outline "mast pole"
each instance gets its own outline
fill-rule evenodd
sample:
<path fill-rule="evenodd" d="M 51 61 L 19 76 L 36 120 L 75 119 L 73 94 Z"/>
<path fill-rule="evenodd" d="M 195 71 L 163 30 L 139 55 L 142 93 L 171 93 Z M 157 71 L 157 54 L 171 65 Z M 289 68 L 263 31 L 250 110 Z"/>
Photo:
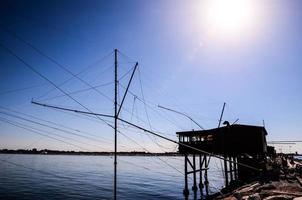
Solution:
<path fill-rule="evenodd" d="M 224 112 L 225 107 L 226 103 L 224 102 L 222 110 L 219 121 L 218 126 L 219 129 L 221 124 L 221 123 Z"/>
<path fill-rule="evenodd" d="M 118 199 L 117 198 L 117 119 L 117 86 L 118 82 L 117 77 L 117 64 L 118 66 L 117 59 L 117 49 L 115 49 L 114 52 L 115 61 L 114 62 L 115 66 L 115 70 L 114 74 L 115 78 L 115 89 L 114 106 L 115 113 L 114 116 L 114 200 Z"/>

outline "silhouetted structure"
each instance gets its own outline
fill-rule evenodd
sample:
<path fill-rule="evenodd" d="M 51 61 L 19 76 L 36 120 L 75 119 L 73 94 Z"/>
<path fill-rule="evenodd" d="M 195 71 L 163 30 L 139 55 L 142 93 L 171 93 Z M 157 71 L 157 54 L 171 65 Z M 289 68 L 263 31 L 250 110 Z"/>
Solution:
<path fill-rule="evenodd" d="M 179 142 L 194 148 L 201 150 L 202 151 L 198 151 L 183 145 L 179 145 L 179 153 L 185 155 L 185 183 L 184 194 L 189 195 L 187 176 L 192 173 L 193 175 L 193 191 L 197 191 L 196 177 L 196 173 L 199 172 L 199 187 L 203 195 L 203 188 L 208 196 L 208 171 L 210 159 L 208 152 L 209 153 L 220 155 L 224 157 L 224 167 L 225 185 L 228 186 L 231 181 L 238 180 L 246 181 L 258 174 L 260 172 L 251 168 L 262 168 L 264 163 L 265 157 L 267 153 L 267 145 L 266 138 L 267 132 L 264 127 L 247 125 L 231 125 L 227 122 L 225 122 L 226 126 L 207 130 L 177 132 Z M 196 157 L 199 157 L 199 169 L 196 163 Z M 188 171 L 188 163 L 192 170 L 193 171 Z M 188 155 L 192 155 L 192 160 L 191 162 Z M 243 165 L 251 166 L 250 168 Z M 243 163 L 241 165 L 237 163 Z"/>

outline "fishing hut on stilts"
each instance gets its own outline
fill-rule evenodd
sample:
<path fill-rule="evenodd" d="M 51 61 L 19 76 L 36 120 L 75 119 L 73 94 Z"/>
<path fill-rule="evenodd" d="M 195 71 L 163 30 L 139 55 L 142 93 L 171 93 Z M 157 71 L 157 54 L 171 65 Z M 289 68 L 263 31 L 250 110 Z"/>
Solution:
<path fill-rule="evenodd" d="M 266 138 L 267 132 L 264 127 L 247 125 L 235 124 L 231 125 L 227 122 L 223 122 L 225 126 L 213 129 L 192 131 L 176 132 L 179 140 L 179 153 L 184 155 L 184 186 L 183 195 L 189 196 L 188 176 L 192 175 L 193 181 L 192 189 L 195 195 L 199 188 L 201 197 L 207 197 L 209 194 L 209 186 L 208 173 L 210 161 L 212 156 L 217 157 L 222 159 L 224 163 L 223 167 L 225 183 L 225 188 L 237 181 L 247 181 L 260 174 L 259 169 L 261 169 L 267 152 L 267 145 Z"/>

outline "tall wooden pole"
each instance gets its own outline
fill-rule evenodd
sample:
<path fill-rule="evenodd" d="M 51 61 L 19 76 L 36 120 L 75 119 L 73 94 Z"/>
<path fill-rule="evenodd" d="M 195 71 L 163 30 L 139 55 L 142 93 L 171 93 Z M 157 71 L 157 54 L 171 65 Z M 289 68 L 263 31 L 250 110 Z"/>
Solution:
<path fill-rule="evenodd" d="M 115 121 L 114 130 L 115 133 L 114 134 L 115 139 L 114 140 L 114 200 L 118 199 L 117 198 L 117 122 L 118 118 L 117 113 L 117 86 L 118 82 L 117 77 L 117 49 L 114 50 L 115 60 L 115 96 L 114 105 L 115 113 L 114 117 Z"/>

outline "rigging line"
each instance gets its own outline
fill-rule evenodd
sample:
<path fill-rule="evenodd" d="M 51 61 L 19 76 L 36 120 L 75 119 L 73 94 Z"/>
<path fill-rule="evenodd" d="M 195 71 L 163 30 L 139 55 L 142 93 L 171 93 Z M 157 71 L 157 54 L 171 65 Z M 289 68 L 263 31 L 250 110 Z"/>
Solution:
<path fill-rule="evenodd" d="M 55 109 L 55 111 L 59 112 L 72 116 L 82 119 L 97 123 L 104 124 L 99 120 L 94 117 L 96 116 L 92 116 L 87 114 L 79 115 L 71 113 L 68 111 L 61 110 Z M 114 123 L 111 121 L 103 119 L 104 121 L 105 122 L 110 123 Z M 101 136 L 96 136 L 99 137 Z M 107 140 L 106 138 L 105 140 Z"/>
<path fill-rule="evenodd" d="M 131 162 L 124 160 L 121 159 L 121 155 L 118 159 L 118 161 L 122 161 L 120 162 L 125 163 L 131 165 L 135 167 L 142 168 L 149 171 L 153 171 L 153 170 L 147 167 L 135 164 Z M 173 177 L 177 177 L 178 176 L 174 176 L 170 174 L 156 171 L 156 173 L 157 173 L 167 176 Z M 113 159 L 112 157 L 109 158 Z M 191 176 L 190 178 L 192 179 Z"/>
<path fill-rule="evenodd" d="M 32 129 L 34 130 L 30 132 L 34 132 L 37 133 L 37 129 L 40 133 L 41 130 L 34 128 L 31 127 L 30 129 Z M 16 123 L 20 125 L 17 127 L 23 128 L 26 130 L 29 130 L 27 128 L 22 127 L 20 127 L 21 126 L 21 125 L 20 124 L 22 123 L 15 122 Z M 74 146 L 84 149 L 83 147 L 78 146 L 71 143 L 68 144 L 72 144 Z M 128 162 L 126 163 L 131 164 L 134 166 L 138 166 L 133 164 L 133 163 Z M 7 123 L 10 123 L 8 121 L 11 121 L 9 120 L 5 119 L 7 120 Z M 4 119 L 6 118 L 1 118 L 0 116 L 0 120 L 3 119 Z M 24 126 L 26 127 L 26 126 L 27 125 L 23 125 L 23 123 L 22 126 Z M 121 160 L 123 161 L 121 162 L 126 162 L 126 161 Z M 45 136 L 47 137 L 47 135 L 42 135 Z M 64 141 L 58 140 L 62 142 Z M 27 127 L 30 127 L 31 126 L 28 126 Z M 125 136 L 124 133 L 123 135 Z M 70 139 L 69 137 L 68 139 Z M 99 147 L 98 145 L 97 147 Z M 86 148 L 85 150 L 87 150 Z"/>
<path fill-rule="evenodd" d="M 5 46 L 1 43 L 0 42 L 0 46 L 1 46 L 5 49 L 12 55 L 15 57 L 21 62 L 29 69 L 47 81 L 55 87 L 60 91 L 77 103 L 87 110 L 89 110 L 89 109 L 74 98 L 63 90 L 53 82 L 45 76 L 38 71 L 32 66 L 29 64 L 23 59 L 16 54 L 10 49 Z"/>
<path fill-rule="evenodd" d="M 73 135 L 83 138 L 90 140 L 95 142 L 96 141 L 103 142 L 105 141 L 98 140 L 98 139 L 86 136 L 76 133 L 69 131 L 59 128 L 51 126 L 38 122 L 28 119 L 12 114 L 7 113 L 3 112 L 0 111 L 0 113 L 8 116 L 23 120 L 24 121 L 25 121 L 35 124 L 45 127 L 49 128 L 62 132 Z"/>
<path fill-rule="evenodd" d="M 73 79 L 75 78 L 73 76 L 65 80 L 59 84 L 57 85 L 60 87 L 66 84 L 72 80 Z M 51 89 L 42 95 L 38 97 L 36 98 L 39 99 L 40 99 L 44 97 L 53 91 L 57 89 L 55 87 Z M 103 72 L 111 68 L 113 66 L 111 66 L 109 67 L 104 70 L 103 71 Z M 76 75 L 80 75 L 82 71 L 78 73 L 76 73 Z"/>
<path fill-rule="evenodd" d="M 100 76 L 101 75 L 102 75 L 106 74 L 110 72 L 111 74 L 114 65 L 111 63 L 109 64 L 103 65 L 99 68 L 96 68 L 96 70 L 89 73 L 90 72 L 86 71 L 85 74 L 81 75 L 84 80 L 84 77 L 92 75 L 95 76 L 90 78 L 90 83 L 92 83 L 98 80 Z M 76 73 L 75 73 L 76 75 L 78 74 Z M 101 71 L 98 71 L 99 70 Z"/>
<path fill-rule="evenodd" d="M 16 122 L 14 122 L 5 118 L 0 117 L 0 121 L 5 122 L 14 126 L 28 131 L 34 133 L 41 135 L 45 137 L 47 137 L 57 141 L 59 141 L 66 144 L 79 148 L 84 150 L 88 150 L 89 152 L 89 149 L 84 148 L 80 146 L 65 141 L 52 136 L 50 136 L 46 134 L 42 133 L 38 131 L 33 128 L 30 128 L 26 127 L 26 125 Z"/>
<path fill-rule="evenodd" d="M 71 109 L 56 107 L 58 106 L 52 106 L 44 104 L 42 104 L 32 101 L 32 103 L 38 105 L 51 108 L 62 110 L 66 111 L 70 111 L 83 114 L 91 114 L 91 113 L 83 111 L 79 111 Z M 110 123 L 105 122 L 106 121 L 102 119 L 105 123 L 112 128 L 114 128 L 113 125 L 109 124 Z M 114 118 L 114 116 L 106 115 L 102 115 L 101 113 L 101 116 L 110 117 L 110 118 Z M 118 129 L 118 133 L 119 133 L 124 136 L 127 137 L 127 136 L 120 131 Z M 99 115 L 94 115 L 96 116 L 100 115 L 98 114 Z"/>
<path fill-rule="evenodd" d="M 144 107 L 146 115 L 150 129 L 151 131 L 152 129 L 152 128 L 150 120 L 146 106 L 144 95 L 142 84 L 140 72 L 140 68 L 139 66 L 138 71 L 139 78 L 140 88 L 141 92 L 144 103 L 143 102 L 144 106 Z"/>
<path fill-rule="evenodd" d="M 23 59 L 17 55 L 12 51 L 1 43 L 0 42 L 0 46 L 1 46 L 5 49 L 12 55 L 15 57 L 26 66 L 32 71 L 41 77 L 46 80 L 50 83 L 60 91 L 66 95 L 71 99 L 88 111 L 91 112 L 91 110 L 87 107 L 85 106 L 77 100 L 63 90 L 53 82 L 42 74 L 29 64 Z M 96 115 L 95 117 L 107 124 L 109 126 L 113 128 L 115 128 L 110 124 L 109 124 L 101 118 L 100 117 Z"/>
<path fill-rule="evenodd" d="M 225 158 L 218 155 L 214 154 L 210 152 L 205 151 L 191 146 L 180 142 L 178 142 L 166 137 L 152 131 L 146 129 L 137 125 L 120 118 L 117 118 L 121 121 L 126 123 L 127 124 L 132 125 L 132 126 L 142 130 L 146 132 L 151 134 L 168 141 L 172 142 L 176 144 L 181 145 L 196 151 L 209 155 L 216 158 L 225 160 L 232 163 L 237 163 L 239 165 L 252 169 L 257 171 L 261 171 L 261 169 L 256 168 L 246 164 L 233 161 L 234 160 L 225 159 Z"/>
<path fill-rule="evenodd" d="M 180 104 L 178 100 L 177 98 L 173 98 L 169 97 L 166 95 L 167 93 L 166 89 L 161 88 L 161 90 L 154 90 L 154 87 L 150 87 L 148 84 L 144 85 L 150 89 L 148 90 L 152 90 L 156 93 L 154 94 L 160 96 L 165 96 L 165 98 L 169 98 L 170 100 L 170 101 L 174 102 L 178 102 L 177 104 Z M 150 79 L 149 80 L 149 81 L 147 80 L 147 84 L 148 82 L 151 83 L 154 81 L 150 78 L 150 74 L 151 73 L 147 74 L 142 71 L 142 73 L 141 71 L 142 75 L 145 75 L 144 79 Z M 185 111 L 180 110 L 183 112 Z"/>
<path fill-rule="evenodd" d="M 131 67 L 125 74 L 121 76 L 118 80 L 119 81 L 123 79 L 125 77 L 132 71 L 133 71 L 133 70 L 135 66 L 133 67 Z"/>
<path fill-rule="evenodd" d="M 78 112 L 78 110 L 66 108 L 64 108 L 57 106 L 43 104 L 38 102 L 32 101 L 32 103 L 38 105 L 46 107 L 50 107 L 51 108 L 63 110 L 67 111 Z M 99 114 L 97 115 L 96 116 L 96 117 L 100 116 L 113 118 L 113 116 L 104 114 L 103 115 Z M 109 124 L 105 121 L 107 120 L 101 119 L 103 122 L 107 123 L 107 125 L 111 127 L 112 128 L 114 128 L 113 125 Z M 81 114 L 90 114 L 94 112 L 88 112 L 80 111 Z M 124 109 L 125 111 L 129 113 L 131 111 L 128 111 L 125 107 Z M 136 114 L 136 118 L 138 118 L 138 114 Z M 145 123 L 147 123 L 141 119 L 140 120 Z M 165 133 L 164 135 L 166 135 Z M 137 109 L 136 110 L 137 112 Z"/>
<path fill-rule="evenodd" d="M 31 70 L 40 76 L 44 79 L 46 80 L 63 93 L 65 94 L 71 99 L 77 103 L 85 109 L 90 112 L 92 111 L 87 107 L 85 106 L 70 95 L 63 90 L 50 80 L 42 74 L 39 72 L 33 67 L 26 62 L 12 51 L 8 48 L 4 46 L 4 45 L 0 43 L 0 47 L 1 46 L 5 49 L 12 55 L 14 56 L 26 66 Z M 109 126 L 114 129 L 114 126 L 108 123 L 103 119 L 98 116 L 100 115 L 95 115 L 95 117 L 102 121 Z M 109 116 L 108 114 L 107 116 Z"/>
<path fill-rule="evenodd" d="M 46 122 L 50 124 L 51 124 L 64 128 L 75 131 L 76 132 L 78 132 L 89 135 L 93 137 L 100 137 L 98 136 L 97 136 L 88 132 L 77 129 L 70 128 L 70 127 L 57 123 L 53 122 L 43 119 L 36 117 L 32 115 L 26 114 L 12 109 L 6 108 L 2 106 L 0 106 L 0 108 L 8 111 L 20 114 L 24 116 L 25 116 L 35 119 Z M 106 139 L 103 140 L 107 142 L 109 141 L 106 141 Z"/>
<path fill-rule="evenodd" d="M 30 86 L 28 87 L 24 87 L 16 89 L 8 90 L 0 92 L 0 95 L 3 95 L 11 93 L 20 92 L 26 90 L 35 88 L 44 86 L 47 84 L 39 84 L 37 85 Z"/>
<path fill-rule="evenodd" d="M 130 120 L 132 123 L 134 109 L 135 103 L 135 96 L 134 99 L 132 107 L 131 116 L 131 120 Z M 127 129 L 132 128 L 133 129 L 133 127 L 129 125 L 125 125 L 122 121 L 121 124 L 123 125 L 124 129 L 129 130 Z M 122 116 L 122 114 L 124 113 L 120 113 L 121 118 Z M 131 130 L 132 133 L 134 131 L 132 130 Z M 136 128 L 135 130 L 137 130 Z"/>
<path fill-rule="evenodd" d="M 123 133 L 119 130 L 116 131 L 119 133 L 123 136 L 129 140 L 130 140 L 139 146 L 146 151 L 150 153 L 152 152 L 148 151 L 148 149 L 147 149 L 138 143 L 133 139 L 129 137 L 125 134 Z M 177 171 L 181 173 L 182 174 L 184 173 L 178 170 L 178 169 L 164 161 L 158 157 L 159 159 L 160 160 L 165 163 L 172 168 Z"/>
<path fill-rule="evenodd" d="M 30 43 L 19 36 L 15 33 L 8 29 L 2 26 L 3 29 L 14 37 L 16 38 L 30 47 L 34 50 L 41 55 L 45 57 L 55 64 L 61 68 L 65 71 L 72 75 L 74 77 L 78 79 L 82 82 L 92 87 L 92 86 L 82 79 L 77 76 L 85 71 L 86 71 L 95 64 L 91 65 L 89 65 L 78 73 L 76 74 L 73 73 L 64 66 L 57 61 L 53 58 L 49 56 L 39 49 Z M 113 51 L 106 55 L 96 62 L 98 63 L 108 57 L 108 56 L 113 54 Z M 64 82 L 64 84 L 73 78 L 71 76 L 71 78 Z M 105 98 L 109 98 L 109 99 L 111 98 L 107 97 Z M 102 95 L 105 96 L 107 95 Z M 61 84 L 60 86 L 62 86 Z"/>
<path fill-rule="evenodd" d="M 136 98 L 136 96 L 133 97 L 133 102 L 131 114 L 131 118 L 130 121 L 132 122 L 133 117 L 134 109 Z"/>
<path fill-rule="evenodd" d="M 158 114 L 157 115 L 163 118 L 168 121 L 176 127 L 181 129 L 184 130 L 181 126 L 180 128 L 180 125 L 174 122 L 167 117 L 163 115 L 157 110 L 152 107 L 153 106 L 157 107 L 157 105 L 150 102 L 148 103 L 150 104 L 149 106 L 147 102 L 149 102 L 145 100 L 146 106 L 154 112 Z M 129 94 L 130 94 L 138 100 L 143 103 L 145 102 L 134 93 L 130 90 L 128 90 Z M 126 87 L 121 84 L 120 85 L 125 89 Z"/>
<path fill-rule="evenodd" d="M 68 138 L 70 137 L 63 136 L 59 134 L 43 130 L 27 125 L 23 124 L 19 122 L 13 121 L 16 123 L 20 125 L 20 124 L 24 127 L 31 128 L 29 129 L 35 130 L 41 133 L 41 132 L 46 133 L 57 136 L 58 137 L 60 137 L 68 140 L 72 140 L 78 143 L 83 144 L 89 146 L 94 146 L 98 148 L 104 149 L 104 148 L 99 146 L 99 145 L 90 144 L 77 140 L 73 138 Z M 87 150 L 89 151 L 90 150 L 86 148 L 82 148 L 82 149 Z"/>
<path fill-rule="evenodd" d="M 141 145 L 131 138 L 129 137 L 125 134 L 120 131 L 118 131 L 120 134 L 129 140 L 130 140 L 139 146 L 146 151 L 150 153 L 152 153 L 150 151 Z M 175 169 L 177 171 L 183 174 L 183 173 L 176 168 L 165 161 L 158 157 L 159 161 L 160 160 L 170 167 Z"/>
<path fill-rule="evenodd" d="M 153 170 L 144 166 L 139 165 L 135 164 L 132 163 L 128 161 L 122 160 L 119 158 L 119 161 L 121 161 L 125 163 L 130 164 L 133 166 L 134 166 L 145 169 L 149 171 L 153 171 Z M 173 178 L 177 178 L 180 176 L 175 176 L 171 174 L 167 173 L 163 173 L 163 172 L 156 171 L 156 173 L 161 174 L 166 176 L 175 177 Z M 154 158 L 158 156 L 152 156 Z M 192 179 L 191 177 L 188 178 Z"/>
<path fill-rule="evenodd" d="M 19 37 L 20 36 L 15 35 L 16 38 L 23 42 L 27 45 L 46 58 L 56 65 L 58 66 L 66 72 L 68 73 L 86 85 L 90 87 L 98 93 L 104 97 L 112 101 L 111 98 L 101 92 L 95 88 L 93 88 L 93 86 L 83 79 L 81 78 L 76 74 L 72 72 L 60 63 L 54 59 L 55 58 L 49 56 L 43 52 L 39 49 L 35 47 L 35 46 Z"/>
<path fill-rule="evenodd" d="M 172 117 L 170 116 L 171 119 L 170 120 L 167 116 L 167 120 L 178 128 L 180 128 L 182 130 L 188 130 L 182 127 L 182 126 L 178 124 L 175 118 L 176 117 Z M 168 112 L 166 110 L 162 110 L 160 111 L 164 113 L 164 116 L 169 114 L 165 114 Z"/>
<path fill-rule="evenodd" d="M 28 42 L 24 40 L 15 34 L 17 38 L 29 46 L 36 51 L 41 55 L 45 57 L 55 64 L 61 68 L 66 72 L 72 75 L 72 76 L 76 78 L 83 83 L 91 88 L 96 92 L 107 99 L 108 100 L 112 102 L 114 101 L 109 97 L 100 91 L 95 88 L 93 88 L 93 86 L 83 79 L 81 78 L 76 74 L 75 74 L 68 69 L 53 58 L 47 55 L 43 52 Z M 54 85 L 58 90 L 59 88 L 59 87 L 55 85 Z M 63 91 L 61 88 L 60 90 L 63 92 Z M 9 50 L 7 47 L 5 48 Z M 86 110 L 88 109 L 84 107 Z M 65 94 L 67 93 L 65 92 L 64 92 Z M 71 97 L 70 94 L 69 97 Z M 79 103 L 78 100 L 77 103 Z M 89 111 L 91 112 L 90 109 Z M 73 100 L 75 100 L 74 98 Z"/>
<path fill-rule="evenodd" d="M 89 111 L 81 111 L 73 109 L 58 107 L 60 106 L 56 106 L 44 104 L 34 101 L 31 101 L 32 104 L 34 104 L 45 107 L 56 109 L 67 111 L 71 111 L 77 113 L 86 114 L 90 114 L 97 116 L 107 117 L 110 118 L 114 118 L 114 116 L 105 114 L 92 114 L 94 112 L 91 112 L 88 108 L 87 110 Z"/>
<path fill-rule="evenodd" d="M 60 106 L 55 106 L 51 105 L 43 104 L 33 101 L 32 102 L 32 103 L 40 106 L 51 108 L 59 110 L 75 112 L 76 113 L 89 115 L 93 115 L 97 117 L 99 116 L 111 118 L 114 118 L 114 116 L 109 115 L 101 114 L 90 112 L 82 111 L 73 109 L 58 107 Z M 112 128 L 114 128 L 114 126 L 106 122 L 104 119 L 100 118 L 103 122 L 104 122 L 109 126 Z"/>
<path fill-rule="evenodd" d="M 191 146 L 180 142 L 175 141 L 171 139 L 157 133 L 153 131 L 148 130 L 142 127 L 130 122 L 125 120 L 121 118 L 116 118 L 120 121 L 144 131 L 145 132 L 149 133 L 158 137 L 176 144 L 184 146 L 191 149 L 217 158 L 220 159 L 246 167 L 257 171 L 261 171 L 261 169 L 256 168 L 252 166 L 242 163 L 227 159 L 223 157 L 210 152 L 205 151 Z M 93 113 L 94 112 L 89 113 L 84 111 L 77 110 L 73 110 L 69 109 L 69 111 L 72 111 L 81 114 L 88 114 L 96 116 L 104 116 L 103 114 Z M 46 107 L 50 107 L 63 110 L 67 110 L 64 108 L 56 107 L 44 104 L 35 103 L 35 104 L 40 105 L 42 105 Z M 106 116 L 112 118 L 115 116 Z M 110 127 L 114 127 L 110 124 L 109 125 Z M 119 130 L 118 133 L 120 133 L 122 134 Z"/>
<path fill-rule="evenodd" d="M 140 144 L 130 137 L 129 138 L 126 134 L 122 134 L 124 137 L 133 142 L 139 146 L 146 151 L 146 152 L 151 153 L 150 151 Z M 157 158 L 173 169 L 177 171 L 183 175 L 185 174 L 179 170 L 165 161 L 158 157 Z"/>
<path fill-rule="evenodd" d="M 204 130 L 204 128 L 200 125 L 198 124 L 200 123 L 198 123 L 193 119 L 185 113 L 177 111 L 177 110 L 172 109 L 164 107 L 160 105 L 158 105 L 158 107 L 172 112 L 179 114 L 186 117 L 191 120 L 191 121 L 195 123 L 195 125 L 197 125 L 200 129 Z"/>
<path fill-rule="evenodd" d="M 58 89 L 62 92 L 65 93 L 65 91 L 64 91 L 47 78 L 36 70 L 30 65 L 27 63 L 21 58 L 15 54 L 9 49 L 2 44 L 0 44 L 3 48 L 4 48 L 19 60 L 23 63 L 30 69 L 36 73 L 40 76 L 47 80 L 51 83 Z M 152 133 L 152 134 L 175 143 L 178 143 L 178 142 L 172 140 L 160 135 L 155 133 L 151 131 L 149 131 L 141 127 L 139 127 L 143 130 L 148 131 L 146 132 Z M 69 97 L 75 101 L 80 105 L 89 111 L 91 111 L 90 110 L 75 99 L 71 97 L 71 96 L 67 94 Z M 211 153 L 207 152 L 210 155 L 214 155 L 214 157 L 220 158 L 220 156 L 215 155 Z M 135 125 L 131 123 L 130 124 L 137 128 L 140 126 Z M 119 120 L 129 123 L 129 122 L 126 121 L 119 118 Z M 182 143 L 179 143 L 179 144 L 187 146 L 191 147 L 188 145 L 186 145 Z M 202 151 L 200 150 L 196 149 L 199 151 Z M 232 162 L 234 161 L 230 161 L 228 162 Z M 257 170 L 259 169 L 253 168 Z M 109 125 L 109 126 L 113 127 L 110 125 Z M 252 168 L 249 166 L 248 166 L 248 167 Z M 240 164 L 243 165 L 245 164 Z M 221 159 L 223 159 L 222 157 Z"/>
<path fill-rule="evenodd" d="M 119 50 L 118 49 L 118 53 L 122 55 L 122 57 L 127 58 L 125 59 L 132 60 L 130 61 L 135 63 L 136 61 L 125 54 Z"/>
<path fill-rule="evenodd" d="M 39 49 L 30 43 L 26 41 L 20 37 L 15 34 L 14 35 L 15 37 L 33 49 L 38 53 L 43 56 L 45 57 L 53 63 L 58 66 L 66 72 L 73 76 L 86 85 L 90 87 L 98 93 L 104 97 L 112 101 L 112 99 L 95 88 L 93 88 L 93 86 L 83 79 L 81 78 L 76 74 L 75 74 L 68 69 L 60 63 L 54 59 L 55 58 L 49 56 Z"/>
<path fill-rule="evenodd" d="M 145 101 L 145 99 L 143 89 L 141 77 L 140 72 L 140 68 L 138 68 L 138 72 L 139 78 L 140 88 L 142 96 L 144 108 L 147 119 L 147 121 L 149 125 L 151 132 L 152 130 L 151 122 L 150 120 L 147 108 Z M 158 143 L 156 139 L 157 138 L 151 138 L 151 137 L 149 134 L 148 136 L 158 147 L 163 148 L 163 146 Z"/>
<path fill-rule="evenodd" d="M 136 62 L 136 63 L 133 70 L 129 81 L 125 92 L 124 94 L 121 102 L 116 115 L 117 116 L 119 115 L 122 108 L 123 104 L 128 92 L 130 86 L 133 79 L 133 77 L 138 66 L 138 62 Z M 116 85 L 119 86 L 119 84 Z M 119 89 L 118 90 L 119 92 Z"/>
<path fill-rule="evenodd" d="M 60 95 L 59 95 L 43 99 L 40 99 L 40 101 L 45 101 L 52 100 L 57 98 L 66 97 L 66 95 L 64 94 Z M 91 90 L 93 89 L 91 88 L 87 88 L 83 89 L 70 92 L 67 93 L 69 94 L 76 94 L 84 92 Z M 94 86 L 93 87 L 93 88 L 97 88 L 105 86 L 107 86 L 114 83 L 115 82 L 110 82 L 102 84 Z"/>

